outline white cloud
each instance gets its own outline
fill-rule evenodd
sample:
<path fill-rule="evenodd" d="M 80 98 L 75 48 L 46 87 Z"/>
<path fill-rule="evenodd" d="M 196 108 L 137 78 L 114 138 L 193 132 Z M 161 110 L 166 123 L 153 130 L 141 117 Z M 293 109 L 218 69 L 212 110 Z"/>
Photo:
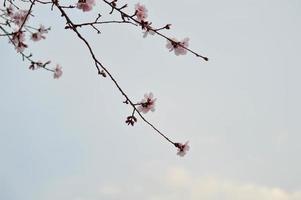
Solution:
<path fill-rule="evenodd" d="M 172 167 L 167 170 L 166 175 L 162 178 L 157 178 L 157 185 L 148 185 L 143 192 L 148 200 L 180 200 L 184 199 L 195 200 L 301 200 L 301 191 L 287 191 L 281 188 L 275 187 L 269 187 L 252 183 L 248 183 L 224 179 L 212 176 L 202 177 L 193 175 L 183 168 L 176 167 Z"/>
<path fill-rule="evenodd" d="M 209 177 L 207 178 L 199 179 L 193 186 L 191 189 L 193 199 L 214 200 L 220 199 L 225 200 L 285 200 L 301 200 L 301 192 L 288 192 L 280 188 L 269 187 L 252 184 L 231 181 L 227 180 L 223 180 L 216 178 Z"/>
<path fill-rule="evenodd" d="M 166 169 L 161 173 L 155 173 L 160 171 L 155 165 L 151 165 L 153 170 L 146 173 L 137 169 L 137 173 L 133 175 L 131 179 L 120 179 L 117 183 L 112 182 L 108 184 L 102 182 L 101 184 L 95 180 L 88 183 L 88 180 L 79 178 L 60 182 L 59 187 L 46 194 L 47 198 L 45 199 L 54 199 L 61 200 L 68 199 L 79 200 L 83 199 L 88 200 L 95 200 L 104 199 L 113 200 L 117 199 L 130 200 L 139 200 L 143 199 L 148 200 L 218 200 L 301 200 L 301 190 L 293 191 L 288 191 L 282 188 L 276 187 L 270 187 L 253 183 L 248 183 L 240 181 L 221 178 L 213 176 L 198 176 L 193 172 L 181 167 L 171 167 Z"/>
<path fill-rule="evenodd" d="M 191 180 L 191 178 L 188 172 L 182 168 L 173 167 L 169 169 L 166 176 L 166 183 L 172 187 L 176 187 L 175 188 L 179 187 L 183 187 L 188 186 Z"/>
<path fill-rule="evenodd" d="M 196 200 L 258 200 L 301 200 L 301 191 L 292 191 L 290 192 L 280 188 L 276 187 L 270 187 L 254 184 L 235 181 L 213 177 L 201 177 L 189 176 L 188 172 L 182 168 L 174 168 L 174 167 L 168 170 L 167 183 L 169 183 L 166 187 L 173 187 L 173 193 L 177 195 L 174 196 L 187 196 L 186 200 L 187 199 Z M 175 200 L 182 198 L 174 198 Z M 180 189 L 179 186 L 183 186 Z"/>

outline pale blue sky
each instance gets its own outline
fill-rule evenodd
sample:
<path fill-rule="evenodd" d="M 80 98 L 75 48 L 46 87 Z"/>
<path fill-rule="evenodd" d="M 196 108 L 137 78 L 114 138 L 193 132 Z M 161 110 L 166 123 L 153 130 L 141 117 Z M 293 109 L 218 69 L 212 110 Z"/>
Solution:
<path fill-rule="evenodd" d="M 129 127 L 123 122 L 131 110 L 122 103 L 123 99 L 110 80 L 98 78 L 89 54 L 82 42 L 70 31 L 64 30 L 64 23 L 57 10 L 51 11 L 46 7 L 37 8 L 34 12 L 37 17 L 31 19 L 31 23 L 51 26 L 52 30 L 44 41 L 29 45 L 36 59 L 48 60 L 62 65 L 64 73 L 61 79 L 53 80 L 52 75 L 44 71 L 29 71 L 27 62 L 23 62 L 5 38 L 0 39 L 1 64 L 0 73 L 0 200 L 97 200 L 101 199 L 148 200 L 190 199 L 195 200 L 301 200 L 300 124 L 300 108 L 299 79 L 301 62 L 299 58 L 301 43 L 300 35 L 301 2 L 297 0 L 227 0 L 146 1 L 139 1 L 148 8 L 150 21 L 159 26 L 171 23 L 172 29 L 164 33 L 179 38 L 189 37 L 191 48 L 209 57 L 211 62 L 204 62 L 191 55 L 177 57 L 165 48 L 166 41 L 156 36 L 143 39 L 141 29 L 126 25 L 107 25 L 102 28 L 102 34 L 98 35 L 91 29 L 82 31 L 91 43 L 97 56 L 112 73 L 132 99 L 139 101 L 146 92 L 152 91 L 158 99 L 156 112 L 147 114 L 147 118 L 173 139 L 180 142 L 191 141 L 191 151 L 183 158 L 176 156 L 176 149 L 162 139 L 140 120 L 136 127 Z M 72 11 L 71 16 L 80 21 L 93 20 L 98 10 L 109 12 L 108 8 L 99 1 L 93 12 L 84 14 L 77 10 Z M 123 1 L 132 9 L 137 1 Z"/>

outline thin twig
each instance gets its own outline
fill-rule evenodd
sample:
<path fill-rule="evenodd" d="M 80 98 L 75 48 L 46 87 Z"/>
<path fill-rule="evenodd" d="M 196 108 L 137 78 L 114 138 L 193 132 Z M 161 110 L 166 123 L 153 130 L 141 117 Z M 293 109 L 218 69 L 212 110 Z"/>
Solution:
<path fill-rule="evenodd" d="M 98 74 L 101 74 L 101 72 L 100 68 L 105 71 L 107 75 L 108 75 L 115 85 L 120 92 L 125 98 L 128 103 L 132 106 L 134 110 L 133 112 L 137 112 L 141 119 L 145 122 L 151 127 L 159 134 L 169 142 L 175 146 L 177 144 L 170 139 L 164 134 L 159 130 L 143 116 L 142 115 L 137 109 L 135 105 L 132 101 L 120 86 L 116 80 L 113 76 L 108 70 L 96 57 L 88 41 L 80 34 L 75 25 L 71 20 L 64 10 L 59 4 L 58 2 L 54 1 L 53 2 L 53 3 L 59 10 L 62 16 L 65 18 L 68 25 L 77 35 L 85 44 L 89 51 L 95 63 L 95 67 L 97 68 Z"/>
<path fill-rule="evenodd" d="M 26 55 L 22 52 L 18 52 L 22 57 L 24 61 L 24 58 L 28 60 L 30 62 L 32 63 L 30 64 L 36 64 L 39 62 L 37 62 L 32 59 L 31 58 L 32 54 L 28 55 Z M 0 28 L 5 34 L 5 36 L 7 36 L 10 42 L 16 47 L 15 43 L 13 41 L 10 37 L 11 34 L 5 30 L 1 25 Z M 54 72 L 54 70 L 47 68 L 46 65 L 42 65 L 41 68 L 46 70 L 49 71 Z"/>
<path fill-rule="evenodd" d="M 103 2 L 104 2 L 112 8 L 112 10 L 116 10 L 122 15 L 120 16 L 125 16 L 141 26 L 144 27 L 145 25 L 141 22 L 134 18 L 135 15 L 130 15 L 124 12 L 121 8 L 117 8 L 116 6 L 112 5 L 112 3 L 106 0 L 103 0 Z M 180 43 L 177 43 L 177 45 L 185 49 L 190 52 L 196 56 L 201 58 L 208 62 L 209 59 L 207 57 L 203 56 L 200 54 L 194 51 L 187 47 L 186 47 Z M 174 41 L 170 38 L 161 33 L 160 33 L 158 29 L 154 29 L 150 27 L 148 27 L 148 30 L 155 32 L 158 35 L 164 38 L 172 43 L 174 43 Z"/>

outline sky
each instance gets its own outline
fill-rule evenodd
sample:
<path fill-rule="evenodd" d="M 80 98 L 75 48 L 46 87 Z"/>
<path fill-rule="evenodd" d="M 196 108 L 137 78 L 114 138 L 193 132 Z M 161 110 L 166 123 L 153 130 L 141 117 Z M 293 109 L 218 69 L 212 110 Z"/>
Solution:
<path fill-rule="evenodd" d="M 6 39 L 1 36 L 0 43 L 1 60 L 0 75 L 0 200 L 118 200 L 181 200 L 301 200 L 301 159 L 299 155 L 301 148 L 300 108 L 299 78 L 301 62 L 298 58 L 301 46 L 300 32 L 301 4 L 300 0 L 230 0 L 226 1 L 219 0 L 153 1 L 139 1 L 148 8 L 149 20 L 159 27 L 168 23 L 172 24 L 171 30 L 163 31 L 166 35 L 180 39 L 190 37 L 190 48 L 210 58 L 207 63 L 192 55 L 176 56 L 165 48 L 166 41 L 158 36 L 144 37 L 140 28 L 124 24 L 102 26 L 100 35 L 90 28 L 80 30 L 91 44 L 97 57 L 110 71 L 133 101 L 140 101 L 145 93 L 152 92 L 157 99 L 156 111 L 144 116 L 173 140 L 179 142 L 190 141 L 191 150 L 183 158 L 176 155 L 177 150 L 139 119 L 133 128 L 123 123 L 132 110 L 123 103 L 124 99 L 110 80 L 98 77 L 87 47 L 70 31 L 64 29 L 65 23 L 55 8 L 52 12 L 48 6 L 37 6 L 30 21 L 32 25 L 52 26 L 46 40 L 36 43 L 28 42 L 31 51 L 37 60 L 51 60 L 53 68 L 57 62 L 63 67 L 63 76 L 58 80 L 54 80 L 51 73 L 43 70 L 30 71 L 28 62 L 23 61 Z M 83 13 L 79 10 L 68 10 L 68 14 L 77 22 L 93 21 L 99 12 L 104 15 L 111 10 L 98 0 L 92 12 Z M 120 4 L 128 3 L 127 11 L 132 12 L 137 1 L 129 0 L 119 0 Z"/>

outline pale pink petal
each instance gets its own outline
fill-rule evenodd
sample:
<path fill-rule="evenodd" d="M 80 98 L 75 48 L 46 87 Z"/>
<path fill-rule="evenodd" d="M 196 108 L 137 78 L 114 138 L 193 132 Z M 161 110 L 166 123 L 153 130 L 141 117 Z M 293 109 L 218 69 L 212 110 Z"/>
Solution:
<path fill-rule="evenodd" d="M 59 67 L 61 66 L 57 64 L 55 70 L 54 68 L 54 73 L 53 77 L 54 79 L 58 79 L 62 76 L 63 72 L 62 71 L 62 67 Z"/>

